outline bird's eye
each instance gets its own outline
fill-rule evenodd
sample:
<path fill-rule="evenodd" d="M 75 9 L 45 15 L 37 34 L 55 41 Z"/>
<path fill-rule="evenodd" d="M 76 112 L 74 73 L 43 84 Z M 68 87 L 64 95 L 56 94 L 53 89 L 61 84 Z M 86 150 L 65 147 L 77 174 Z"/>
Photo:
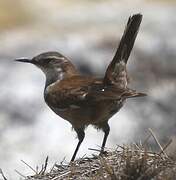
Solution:
<path fill-rule="evenodd" d="M 47 58 L 43 60 L 46 62 L 49 63 L 52 59 L 51 58 Z"/>
<path fill-rule="evenodd" d="M 40 62 L 42 64 L 48 64 L 51 60 L 51 58 L 44 58 L 46 59 L 41 59 Z"/>

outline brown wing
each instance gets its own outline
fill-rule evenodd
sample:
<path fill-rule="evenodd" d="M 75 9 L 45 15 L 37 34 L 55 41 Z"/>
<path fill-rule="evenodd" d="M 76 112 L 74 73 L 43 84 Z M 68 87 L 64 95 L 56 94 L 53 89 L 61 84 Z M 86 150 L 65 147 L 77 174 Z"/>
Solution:
<path fill-rule="evenodd" d="M 135 90 L 130 89 L 126 89 L 122 95 L 121 96 L 125 98 L 141 97 L 146 96 L 148 95 L 145 93 L 138 92 Z"/>
<path fill-rule="evenodd" d="M 137 92 L 136 90 L 128 89 L 129 88 L 125 89 L 118 89 L 115 87 L 105 87 L 102 89 L 91 91 L 91 92 L 87 94 L 87 98 L 97 100 L 95 101 L 110 100 L 117 100 L 122 98 L 127 99 L 125 98 L 139 97 L 146 96 L 146 94 L 144 93 Z"/>
<path fill-rule="evenodd" d="M 78 106 L 84 105 L 89 102 L 87 100 L 87 95 L 91 93 L 92 89 L 96 89 L 101 88 L 102 84 L 102 81 L 99 80 L 91 77 L 86 77 L 77 75 L 69 78 L 67 78 L 57 83 L 56 83 L 48 88 L 47 91 L 46 101 L 50 102 L 51 103 L 53 107 L 64 108 L 70 107 L 71 105 Z"/>
<path fill-rule="evenodd" d="M 135 41 L 139 28 L 142 19 L 142 15 L 140 14 L 136 14 L 129 18 L 129 19 L 119 45 L 115 55 L 112 61 L 108 67 L 106 72 L 105 75 L 104 80 L 103 80 L 105 85 L 112 85 L 112 84 L 124 89 L 127 87 L 127 81 L 126 64 L 129 57 Z"/>
<path fill-rule="evenodd" d="M 103 84 L 102 80 L 89 77 L 79 76 L 78 75 L 67 79 L 65 79 L 55 84 L 50 86 L 47 90 L 47 94 L 45 100 L 50 103 L 51 107 L 56 107 L 62 109 L 67 108 L 72 106 L 73 107 L 90 105 L 94 105 L 94 103 L 100 102 L 106 100 L 116 100 L 122 98 L 134 97 L 144 95 L 141 93 L 137 93 L 136 91 L 125 89 L 127 90 L 112 88 L 114 87 L 104 87 Z"/>

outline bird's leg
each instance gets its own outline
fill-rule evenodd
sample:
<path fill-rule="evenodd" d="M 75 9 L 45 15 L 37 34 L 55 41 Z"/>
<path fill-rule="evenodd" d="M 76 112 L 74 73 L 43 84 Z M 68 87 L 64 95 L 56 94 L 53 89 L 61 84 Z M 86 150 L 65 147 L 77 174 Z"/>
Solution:
<path fill-rule="evenodd" d="M 71 159 L 71 162 L 73 162 L 75 158 L 80 146 L 84 139 L 85 135 L 85 133 L 83 129 L 78 129 L 74 130 L 77 132 L 79 142 L 78 143 L 73 155 Z"/>
<path fill-rule="evenodd" d="M 102 130 L 104 131 L 104 135 L 103 142 L 101 148 L 101 150 L 100 154 L 103 154 L 104 152 L 105 145 L 107 140 L 108 134 L 109 136 L 110 129 L 109 125 L 107 122 L 102 125 L 104 126 L 101 126 Z"/>

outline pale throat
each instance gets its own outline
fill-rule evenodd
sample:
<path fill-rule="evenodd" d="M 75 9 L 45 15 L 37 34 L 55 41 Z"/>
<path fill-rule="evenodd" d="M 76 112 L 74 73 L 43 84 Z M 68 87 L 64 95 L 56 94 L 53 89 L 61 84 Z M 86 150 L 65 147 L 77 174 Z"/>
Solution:
<path fill-rule="evenodd" d="M 45 88 L 48 88 L 46 87 L 56 82 L 57 81 L 61 81 L 64 77 L 65 74 L 63 70 L 59 67 L 54 67 L 56 68 L 42 68 L 42 70 L 44 73 L 46 77 Z"/>

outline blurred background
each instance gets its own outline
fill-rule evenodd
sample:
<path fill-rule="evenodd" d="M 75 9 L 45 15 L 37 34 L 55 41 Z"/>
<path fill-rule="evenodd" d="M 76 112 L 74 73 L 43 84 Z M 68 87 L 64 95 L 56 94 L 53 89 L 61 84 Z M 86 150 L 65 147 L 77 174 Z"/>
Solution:
<path fill-rule="evenodd" d="M 33 172 L 20 162 L 21 158 L 33 167 L 40 166 L 48 154 L 50 168 L 54 163 L 64 160 L 69 161 L 77 143 L 76 134 L 71 129 L 71 125 L 53 113 L 44 102 L 43 93 L 45 78 L 41 71 L 32 65 L 13 62 L 14 58 L 25 57 L 32 57 L 42 52 L 49 51 L 58 51 L 71 59 L 74 64 L 79 68 L 82 73 L 103 76 L 107 66 L 113 57 L 129 16 L 139 12 L 144 15 L 140 30 L 132 53 L 128 65 L 128 70 L 131 77 L 131 82 L 130 87 L 134 88 L 140 91 L 148 93 L 148 97 L 133 99 L 129 99 L 123 108 L 110 121 L 111 130 L 107 144 L 108 148 L 114 148 L 119 144 L 136 142 L 145 140 L 148 128 L 152 128 L 155 133 L 162 144 L 168 141 L 168 139 L 175 136 L 176 130 L 176 39 L 175 31 L 176 23 L 175 10 L 176 12 L 176 0 L 107 0 L 77 0 L 73 1 L 65 0 L 13 0 L 0 0 L 0 72 L 1 88 L 0 99 L 0 166 L 9 179 L 19 179 L 19 176 L 13 171 L 16 169 L 26 175 L 33 174 Z M 88 150 L 88 148 L 99 148 L 102 142 L 103 132 L 98 132 L 90 126 L 86 131 L 86 137 L 77 156 L 90 155 L 95 152 Z"/>

